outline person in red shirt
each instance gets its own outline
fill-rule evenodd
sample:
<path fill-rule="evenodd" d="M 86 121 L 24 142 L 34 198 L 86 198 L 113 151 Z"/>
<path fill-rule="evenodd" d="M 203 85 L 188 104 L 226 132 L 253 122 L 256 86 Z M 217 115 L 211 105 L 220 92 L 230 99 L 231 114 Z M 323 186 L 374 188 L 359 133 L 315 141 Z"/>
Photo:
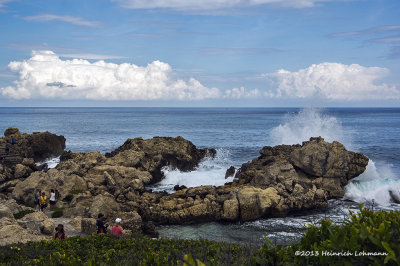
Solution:
<path fill-rule="evenodd" d="M 66 237 L 64 230 L 64 226 L 61 224 L 59 224 L 56 228 L 56 230 L 55 228 L 56 232 L 54 236 L 54 239 L 59 239 L 64 240 Z"/>
<path fill-rule="evenodd" d="M 120 224 L 121 223 L 121 219 L 119 218 L 118 217 L 115 221 L 115 223 L 112 228 L 112 234 L 118 236 L 118 237 L 122 237 L 125 233 L 125 232 L 122 228 Z"/>

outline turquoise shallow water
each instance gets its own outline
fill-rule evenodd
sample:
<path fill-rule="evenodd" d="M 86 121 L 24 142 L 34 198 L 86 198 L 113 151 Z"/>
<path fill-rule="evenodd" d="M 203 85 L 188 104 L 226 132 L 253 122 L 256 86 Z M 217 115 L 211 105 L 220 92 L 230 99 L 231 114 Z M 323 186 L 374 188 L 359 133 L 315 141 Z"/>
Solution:
<path fill-rule="evenodd" d="M 150 138 L 154 136 L 181 136 L 191 141 L 198 147 L 211 147 L 217 149 L 217 158 L 204 160 L 194 172 L 186 173 L 165 169 L 166 179 L 154 188 L 169 191 L 176 184 L 194 186 L 205 184 L 221 185 L 225 182 L 224 175 L 227 168 L 232 165 L 238 167 L 242 164 L 258 156 L 258 152 L 263 146 L 270 145 L 300 143 L 314 136 L 321 136 L 330 141 L 337 140 L 343 143 L 348 149 L 361 152 L 368 156 L 371 160 L 366 173 L 347 185 L 346 198 L 353 201 L 379 204 L 378 208 L 398 208 L 390 202 L 389 189 L 400 191 L 400 108 L 339 108 L 317 109 L 281 108 L 0 108 L 0 131 L 4 131 L 8 126 L 17 127 L 23 132 L 48 131 L 67 137 L 67 148 L 75 152 L 99 151 L 108 152 L 123 144 L 126 139 L 136 137 Z M 290 242 L 298 238 L 308 220 L 328 216 L 333 218 L 342 217 L 349 203 L 341 200 L 332 202 L 328 209 L 315 212 L 308 212 L 282 219 L 266 219 L 250 223 L 224 225 L 213 223 L 190 226 L 168 226 L 160 227 L 161 235 L 166 237 L 191 238 L 207 238 L 235 242 L 248 242 L 261 243 L 264 235 L 276 241 Z"/>

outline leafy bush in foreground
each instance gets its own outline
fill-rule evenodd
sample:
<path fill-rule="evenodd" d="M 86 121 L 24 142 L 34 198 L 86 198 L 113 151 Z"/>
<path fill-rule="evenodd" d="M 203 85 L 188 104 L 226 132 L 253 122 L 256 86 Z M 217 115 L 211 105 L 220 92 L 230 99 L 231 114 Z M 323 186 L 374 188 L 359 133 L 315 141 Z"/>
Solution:
<path fill-rule="evenodd" d="M 266 265 L 398 265 L 400 261 L 400 211 L 386 212 L 382 211 L 374 212 L 360 207 L 360 213 L 351 213 L 348 220 L 340 227 L 329 220 L 323 220 L 320 226 L 309 226 L 306 232 L 299 243 L 290 246 L 272 245 L 268 239 L 262 248 L 204 240 L 172 240 L 166 239 L 154 240 L 142 235 L 137 234 L 121 239 L 108 235 L 95 235 L 84 238 L 72 237 L 63 241 L 55 240 L 24 244 L 10 245 L 2 248 L 0 252 L 0 263 L 45 265 L 61 264 L 68 265 L 97 265 L 101 264 L 114 265 L 203 265 Z M 383 254 L 377 256 L 374 252 Z"/>
<path fill-rule="evenodd" d="M 349 219 L 341 226 L 335 224 L 328 220 L 321 221 L 320 226 L 309 226 L 306 232 L 299 243 L 291 246 L 291 253 L 298 251 L 314 251 L 313 256 L 297 256 L 293 258 L 293 262 L 301 264 L 315 264 L 350 265 L 360 264 L 365 265 L 400 265 L 400 211 L 380 211 L 374 212 L 368 209 L 362 209 L 362 205 L 359 206 L 360 212 L 356 213 L 350 212 Z"/>

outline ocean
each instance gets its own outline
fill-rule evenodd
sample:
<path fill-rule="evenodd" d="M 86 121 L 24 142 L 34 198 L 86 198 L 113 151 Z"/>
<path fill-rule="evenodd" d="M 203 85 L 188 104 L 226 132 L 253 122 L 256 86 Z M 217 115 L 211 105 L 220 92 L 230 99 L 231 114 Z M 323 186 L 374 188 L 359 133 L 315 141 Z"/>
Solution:
<path fill-rule="evenodd" d="M 205 238 L 215 240 L 258 245 L 263 243 L 265 237 L 278 244 L 287 244 L 298 240 L 308 224 L 314 224 L 324 218 L 330 218 L 338 223 L 342 223 L 350 210 L 356 211 L 359 202 L 374 209 L 400 209 L 400 205 L 390 202 L 389 189 L 398 193 L 400 189 L 400 108 L 0 108 L 0 132 L 9 127 L 17 127 L 22 132 L 48 131 L 63 136 L 67 139 L 66 149 L 75 152 L 99 151 L 103 153 L 111 151 L 123 144 L 126 139 L 137 137 L 150 138 L 156 136 L 181 136 L 192 142 L 199 148 L 209 147 L 218 150 L 215 159 L 205 158 L 194 172 L 182 173 L 176 170 L 164 169 L 165 179 L 150 188 L 171 192 L 174 185 L 196 186 L 203 185 L 221 185 L 228 181 L 224 177 L 226 169 L 232 165 L 236 167 L 258 156 L 258 151 L 264 146 L 301 143 L 311 137 L 322 136 L 328 141 L 337 140 L 344 144 L 348 150 L 362 152 L 371 159 L 365 173 L 351 181 L 346 187 L 345 197 L 340 200 L 331 200 L 327 209 L 303 212 L 283 218 L 273 218 L 244 223 L 230 224 L 208 223 L 195 225 L 165 226 L 158 227 L 161 236 L 172 238 Z M 57 164 L 57 159 L 53 159 L 53 166 Z"/>

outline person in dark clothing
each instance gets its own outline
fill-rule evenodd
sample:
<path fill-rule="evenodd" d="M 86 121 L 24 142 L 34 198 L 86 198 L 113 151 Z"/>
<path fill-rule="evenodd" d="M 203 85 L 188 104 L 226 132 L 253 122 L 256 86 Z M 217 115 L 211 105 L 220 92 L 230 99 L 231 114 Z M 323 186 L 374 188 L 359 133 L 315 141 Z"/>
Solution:
<path fill-rule="evenodd" d="M 55 198 L 56 200 L 60 199 L 61 196 L 59 191 L 56 189 L 55 192 Z"/>
<path fill-rule="evenodd" d="M 56 232 L 54 236 L 54 239 L 59 239 L 64 240 L 66 237 L 64 229 L 64 226 L 61 224 L 60 224 L 55 228 Z"/>
<path fill-rule="evenodd" d="M 98 214 L 98 218 L 96 222 L 97 229 L 97 233 L 99 234 L 103 234 L 107 233 L 107 230 L 108 224 L 105 223 L 105 219 L 104 214 L 100 213 Z"/>
<path fill-rule="evenodd" d="M 12 135 L 11 138 L 11 143 L 13 146 L 16 142 L 15 143 L 15 139 Z"/>
<path fill-rule="evenodd" d="M 5 146 L 5 150 L 7 153 L 8 154 L 9 154 L 10 148 L 10 146 L 8 142 L 7 142 Z"/>

